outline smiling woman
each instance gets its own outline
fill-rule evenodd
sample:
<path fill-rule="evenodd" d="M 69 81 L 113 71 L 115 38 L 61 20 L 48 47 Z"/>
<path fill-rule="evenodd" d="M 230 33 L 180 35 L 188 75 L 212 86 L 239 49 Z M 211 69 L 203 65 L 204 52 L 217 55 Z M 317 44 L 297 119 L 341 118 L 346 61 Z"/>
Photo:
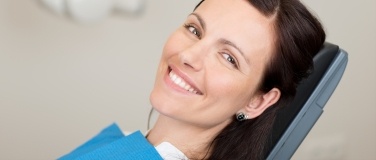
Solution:
<path fill-rule="evenodd" d="M 275 114 L 278 109 L 287 105 L 295 95 L 297 84 L 308 75 L 312 66 L 312 58 L 318 51 L 325 40 L 325 34 L 319 21 L 297 0 L 206 0 L 200 2 L 179 28 L 171 34 L 164 47 L 157 72 L 155 83 L 150 96 L 151 104 L 160 114 L 154 126 L 147 135 L 148 142 L 157 147 L 158 154 L 165 159 L 197 159 L 224 160 L 265 159 L 270 137 L 270 130 L 275 118 Z"/>
<path fill-rule="evenodd" d="M 184 24 L 173 33 L 165 44 L 156 79 L 155 86 L 151 94 L 151 104 L 160 114 L 155 126 L 150 132 L 148 138 L 151 143 L 156 145 L 165 141 L 169 142 L 179 149 L 190 159 L 264 159 L 269 133 L 274 120 L 276 110 L 288 103 L 295 93 L 296 86 L 308 73 L 312 65 L 312 58 L 320 48 L 325 39 L 325 34 L 320 24 L 298 0 L 274 0 L 270 1 L 254 0 L 247 1 L 243 0 L 204 0 L 198 5 L 193 13 L 188 16 Z"/>

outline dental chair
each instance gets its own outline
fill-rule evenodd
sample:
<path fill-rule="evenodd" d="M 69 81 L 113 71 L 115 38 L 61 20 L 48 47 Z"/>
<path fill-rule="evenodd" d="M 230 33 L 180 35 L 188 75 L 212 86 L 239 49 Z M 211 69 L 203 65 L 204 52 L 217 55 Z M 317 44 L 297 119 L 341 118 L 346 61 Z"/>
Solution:
<path fill-rule="evenodd" d="M 314 72 L 298 86 L 296 96 L 290 105 L 280 110 L 277 116 L 272 133 L 272 147 L 266 159 L 269 160 L 285 160 L 290 159 L 306 136 L 321 115 L 324 107 L 337 86 L 345 70 L 348 60 L 347 52 L 341 49 L 336 45 L 326 42 L 320 51 L 314 58 Z"/>

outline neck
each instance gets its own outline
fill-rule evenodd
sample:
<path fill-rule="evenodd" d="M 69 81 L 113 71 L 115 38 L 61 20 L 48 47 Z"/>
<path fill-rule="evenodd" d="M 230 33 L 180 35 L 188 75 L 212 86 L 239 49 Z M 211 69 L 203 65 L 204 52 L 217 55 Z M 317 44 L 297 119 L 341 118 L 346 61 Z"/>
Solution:
<path fill-rule="evenodd" d="M 147 138 L 154 146 L 158 145 L 163 142 L 168 142 L 175 146 L 181 151 L 188 157 L 197 158 L 204 158 L 207 153 L 208 153 L 210 144 L 214 138 L 228 123 L 224 123 L 211 127 L 202 127 L 177 120 L 161 115 L 159 115 L 154 127 L 149 133 Z"/>

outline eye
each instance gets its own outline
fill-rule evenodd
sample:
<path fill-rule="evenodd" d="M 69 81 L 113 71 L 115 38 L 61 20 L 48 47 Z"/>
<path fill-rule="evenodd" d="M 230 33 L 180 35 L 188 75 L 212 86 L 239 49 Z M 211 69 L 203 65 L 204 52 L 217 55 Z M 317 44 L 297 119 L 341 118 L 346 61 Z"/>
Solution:
<path fill-rule="evenodd" d="M 201 34 L 198 30 L 197 28 L 190 24 L 185 24 L 184 27 L 190 32 L 199 38 L 201 38 Z"/>
<path fill-rule="evenodd" d="M 230 55 L 226 53 L 221 53 L 222 55 L 225 59 L 227 61 L 236 68 L 238 68 L 237 62 L 236 62 L 235 58 L 234 58 Z"/>

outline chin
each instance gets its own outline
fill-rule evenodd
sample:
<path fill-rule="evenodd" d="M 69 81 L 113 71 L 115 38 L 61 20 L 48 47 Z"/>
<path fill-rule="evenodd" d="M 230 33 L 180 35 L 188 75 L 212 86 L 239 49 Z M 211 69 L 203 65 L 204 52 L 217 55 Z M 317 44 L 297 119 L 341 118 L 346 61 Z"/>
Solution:
<path fill-rule="evenodd" d="M 161 94 L 160 88 L 159 90 L 156 86 L 152 91 L 149 99 L 151 104 L 153 108 L 161 114 L 166 114 L 166 112 L 168 112 L 172 110 L 173 109 L 167 106 L 170 106 L 166 103 L 170 100 L 166 99 L 167 96 L 165 94 L 164 97 L 162 92 Z"/>

